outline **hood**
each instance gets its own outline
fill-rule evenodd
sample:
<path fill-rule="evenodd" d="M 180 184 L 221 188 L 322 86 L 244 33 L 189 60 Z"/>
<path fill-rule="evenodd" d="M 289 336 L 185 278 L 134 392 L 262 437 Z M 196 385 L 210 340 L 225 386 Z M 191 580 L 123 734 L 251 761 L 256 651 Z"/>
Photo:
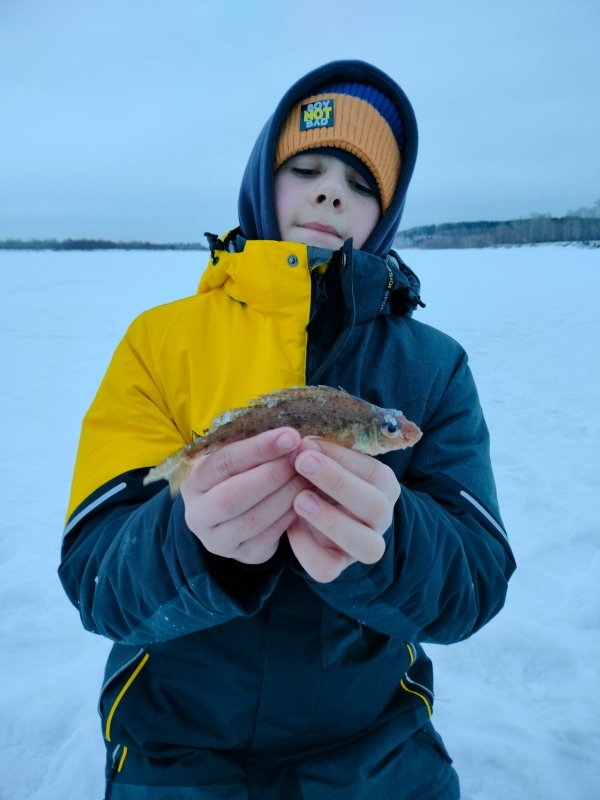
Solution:
<path fill-rule="evenodd" d="M 416 158 L 418 137 L 415 116 L 410 102 L 400 87 L 384 72 L 365 62 L 354 60 L 342 60 L 329 63 L 310 72 L 298 81 L 288 90 L 263 128 L 251 153 L 242 181 L 238 206 L 240 227 L 245 238 L 281 240 L 276 218 L 273 192 L 275 151 L 281 128 L 291 108 L 302 99 L 314 93 L 322 86 L 337 82 L 351 82 L 366 83 L 374 86 L 390 97 L 398 107 L 402 118 L 405 139 L 402 148 L 402 163 L 399 181 L 389 209 L 381 218 L 362 249 L 375 255 L 384 256 L 390 251 L 401 220 L 407 190 L 413 171 Z"/>

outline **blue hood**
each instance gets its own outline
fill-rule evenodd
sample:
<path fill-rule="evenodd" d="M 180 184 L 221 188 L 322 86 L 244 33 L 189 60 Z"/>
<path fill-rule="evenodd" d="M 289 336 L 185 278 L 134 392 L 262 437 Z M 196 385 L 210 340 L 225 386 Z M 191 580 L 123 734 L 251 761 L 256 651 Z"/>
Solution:
<path fill-rule="evenodd" d="M 380 220 L 362 249 L 379 256 L 386 256 L 392 247 L 400 222 L 404 206 L 406 193 L 413 171 L 416 158 L 418 138 L 416 120 L 411 104 L 402 90 L 392 79 L 379 69 L 365 62 L 354 60 L 333 61 L 312 71 L 298 81 L 288 90 L 263 128 L 251 153 L 242 181 L 238 206 L 240 227 L 245 238 L 281 240 L 275 214 L 273 184 L 273 166 L 279 133 L 290 109 L 300 100 L 312 94 L 322 85 L 346 81 L 370 84 L 382 91 L 396 103 L 401 115 L 405 138 L 402 153 L 401 173 L 393 200 L 387 212 Z"/>

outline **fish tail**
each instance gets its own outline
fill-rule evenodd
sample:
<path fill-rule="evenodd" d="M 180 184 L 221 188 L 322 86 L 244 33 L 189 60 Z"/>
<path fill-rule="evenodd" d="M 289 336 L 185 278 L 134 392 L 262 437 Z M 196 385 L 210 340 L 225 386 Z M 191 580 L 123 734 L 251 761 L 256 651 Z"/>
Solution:
<path fill-rule="evenodd" d="M 181 485 L 188 476 L 193 466 L 193 461 L 188 456 L 186 448 L 182 449 L 151 469 L 145 477 L 142 484 L 146 485 L 161 480 L 167 480 L 169 484 L 171 495 L 174 497 L 180 490 Z"/>

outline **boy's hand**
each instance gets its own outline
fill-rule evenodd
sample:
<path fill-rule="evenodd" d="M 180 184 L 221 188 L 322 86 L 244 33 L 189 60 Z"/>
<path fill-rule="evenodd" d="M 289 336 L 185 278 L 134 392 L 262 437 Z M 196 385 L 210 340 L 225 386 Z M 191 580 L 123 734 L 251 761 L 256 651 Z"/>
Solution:
<path fill-rule="evenodd" d="M 381 559 L 385 550 L 383 535 L 391 523 L 394 506 L 400 494 L 400 486 L 392 470 L 372 457 L 323 440 L 304 439 L 295 461 L 297 471 L 311 482 L 312 487 L 298 493 L 292 506 L 299 517 L 288 526 L 288 538 L 293 551 L 301 565 L 314 580 L 325 583 L 336 579 L 346 567 L 358 561 L 369 565 Z"/>
<path fill-rule="evenodd" d="M 180 487 L 185 506 L 185 519 L 188 526 L 209 552 L 248 564 L 259 564 L 268 561 L 277 549 L 280 538 L 296 517 L 292 502 L 298 493 L 309 485 L 296 471 L 291 463 L 290 454 L 300 446 L 301 438 L 296 429 L 280 428 L 226 446 L 198 460 L 188 477 Z"/>

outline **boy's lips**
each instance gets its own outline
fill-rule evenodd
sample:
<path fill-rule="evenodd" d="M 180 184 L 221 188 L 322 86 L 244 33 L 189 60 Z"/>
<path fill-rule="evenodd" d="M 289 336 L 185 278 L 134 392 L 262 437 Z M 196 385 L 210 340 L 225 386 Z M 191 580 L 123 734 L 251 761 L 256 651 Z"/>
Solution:
<path fill-rule="evenodd" d="M 333 227 L 322 223 L 316 222 L 308 222 L 310 223 L 305 223 L 300 226 L 301 227 L 323 233 L 332 235 L 338 238 L 342 238 L 339 232 Z"/>

